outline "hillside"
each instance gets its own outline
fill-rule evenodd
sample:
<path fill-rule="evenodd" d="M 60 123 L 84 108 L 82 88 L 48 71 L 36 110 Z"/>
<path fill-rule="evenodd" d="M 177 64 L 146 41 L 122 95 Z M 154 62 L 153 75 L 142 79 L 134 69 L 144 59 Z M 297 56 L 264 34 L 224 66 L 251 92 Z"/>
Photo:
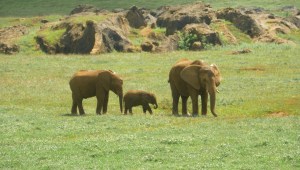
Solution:
<path fill-rule="evenodd" d="M 123 9 L 106 10 L 89 5 L 79 5 L 71 11 L 65 16 L 44 16 L 25 18 L 2 18 L 0 33 L 0 52 L 7 54 L 22 52 L 29 53 L 33 53 L 42 51 L 49 54 L 55 54 L 59 53 L 68 54 L 100 54 L 114 51 L 123 52 L 139 52 L 143 51 L 152 52 L 164 52 L 178 50 L 202 50 L 214 46 L 221 46 L 233 44 L 250 43 L 260 42 L 295 45 L 299 43 L 300 12 L 297 8 L 293 6 L 282 8 L 279 11 L 288 13 L 285 17 L 278 16 L 265 9 L 257 7 L 244 7 L 215 9 L 209 4 L 197 2 L 189 4 L 168 6 L 162 6 L 156 9 L 150 9 L 134 6 L 127 10 Z"/>
<path fill-rule="evenodd" d="M 186 4 L 196 2 L 199 0 L 163 0 L 165 1 L 157 0 L 129 0 L 131 1 L 123 0 L 122 1 L 116 0 L 111 0 L 107 1 L 101 0 L 85 0 L 84 2 L 80 0 L 56 0 L 46 1 L 34 0 L 30 0 L 30 2 L 22 0 L 6 0 L 4 1 L 0 1 L 0 16 L 5 17 L 31 17 L 35 16 L 56 15 L 66 15 L 76 6 L 82 4 L 88 4 L 97 7 L 97 8 L 110 10 L 123 8 L 124 9 L 128 9 L 134 5 L 141 7 L 144 7 L 148 9 L 156 9 L 162 6 L 169 5 Z M 252 0 L 238 0 L 240 1 L 224 0 L 221 1 L 217 0 L 202 0 L 202 2 L 211 4 L 213 8 L 217 9 L 229 7 L 260 7 L 270 10 L 276 13 L 279 13 L 286 16 L 287 12 L 282 12 L 278 11 L 280 8 L 288 6 L 295 6 L 296 8 L 300 8 L 300 2 L 295 0 L 274 0 L 270 1 Z"/>

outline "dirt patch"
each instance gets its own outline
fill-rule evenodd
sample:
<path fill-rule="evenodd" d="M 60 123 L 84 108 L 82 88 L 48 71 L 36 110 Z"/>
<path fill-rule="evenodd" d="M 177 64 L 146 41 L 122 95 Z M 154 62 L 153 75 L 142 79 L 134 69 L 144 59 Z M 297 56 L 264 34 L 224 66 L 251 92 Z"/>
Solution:
<path fill-rule="evenodd" d="M 243 71 L 265 71 L 265 68 L 259 67 L 247 67 L 245 68 L 241 68 L 238 70 Z"/>
<path fill-rule="evenodd" d="M 285 112 L 279 111 L 280 112 L 276 112 L 270 113 L 266 116 L 268 117 L 284 117 L 289 116 L 289 114 Z"/>
<path fill-rule="evenodd" d="M 143 28 L 140 32 L 140 33 L 143 37 L 147 37 L 151 34 L 149 33 L 152 33 L 152 29 L 148 27 Z"/>
<path fill-rule="evenodd" d="M 244 50 L 233 51 L 230 53 L 234 55 L 243 54 L 249 53 L 253 52 L 249 49 L 242 49 Z"/>
<path fill-rule="evenodd" d="M 7 27 L 0 29 L 0 53 L 9 54 L 13 54 L 18 52 L 19 51 L 19 47 L 16 43 L 17 39 L 26 34 L 27 34 L 27 28 L 26 26 L 18 25 L 16 26 Z"/>

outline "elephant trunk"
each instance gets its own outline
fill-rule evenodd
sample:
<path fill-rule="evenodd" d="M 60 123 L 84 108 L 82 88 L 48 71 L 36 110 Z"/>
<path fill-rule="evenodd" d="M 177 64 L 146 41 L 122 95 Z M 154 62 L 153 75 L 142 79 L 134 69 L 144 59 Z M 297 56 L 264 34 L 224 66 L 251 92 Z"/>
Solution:
<path fill-rule="evenodd" d="M 210 93 L 209 91 L 210 95 L 210 106 L 211 112 L 216 118 L 217 116 L 217 115 L 215 111 L 215 107 L 216 97 L 216 91 L 214 90 L 213 89 Z"/>
<path fill-rule="evenodd" d="M 158 107 L 157 103 L 154 104 L 154 109 L 157 109 Z"/>
<path fill-rule="evenodd" d="M 123 98 L 123 95 L 121 94 L 120 93 L 119 98 L 120 110 L 122 114 L 123 112 L 123 100 L 122 102 Z"/>

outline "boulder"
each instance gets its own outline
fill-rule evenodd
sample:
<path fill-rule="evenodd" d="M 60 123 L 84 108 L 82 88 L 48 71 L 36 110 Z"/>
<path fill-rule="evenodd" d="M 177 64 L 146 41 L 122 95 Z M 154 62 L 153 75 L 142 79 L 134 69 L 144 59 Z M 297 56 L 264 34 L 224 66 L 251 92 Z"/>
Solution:
<path fill-rule="evenodd" d="M 141 46 L 142 51 L 151 52 L 154 48 L 154 44 L 153 46 L 152 42 L 148 41 L 146 41 L 142 43 Z"/>
<path fill-rule="evenodd" d="M 300 13 L 298 14 L 297 12 L 297 15 L 291 16 L 286 19 L 288 21 L 292 23 L 296 26 L 297 26 L 298 30 L 300 27 Z"/>
<path fill-rule="evenodd" d="M 172 34 L 174 35 L 165 36 L 165 38 L 161 41 L 153 41 L 152 44 L 156 46 L 155 47 L 154 52 L 165 52 L 174 51 L 178 49 L 178 43 L 180 39 L 178 35 L 176 34 Z"/>
<path fill-rule="evenodd" d="M 238 28 L 242 31 L 247 34 L 256 41 L 265 42 L 269 42 L 281 44 L 282 43 L 292 43 L 291 41 L 278 37 L 276 33 L 286 34 L 291 32 L 291 30 L 296 30 L 298 29 L 295 21 L 287 19 L 271 14 L 264 10 L 260 8 L 254 8 L 246 9 L 248 8 L 235 9 L 231 8 L 227 8 L 217 12 L 217 16 L 219 19 L 223 19 L 227 20 L 231 22 Z"/>
<path fill-rule="evenodd" d="M 157 26 L 162 27 L 166 27 L 166 35 L 170 35 L 174 34 L 177 30 L 181 30 L 183 28 L 188 24 L 195 23 L 205 23 L 209 25 L 211 22 L 215 17 L 215 13 L 209 5 L 199 2 L 198 3 L 183 5 L 166 7 L 162 8 L 165 10 L 158 16 L 157 21 Z"/>
<path fill-rule="evenodd" d="M 196 50 L 200 50 L 204 48 L 201 42 L 199 41 L 195 41 L 197 42 L 193 42 L 191 48 L 191 50 L 198 51 Z"/>
<path fill-rule="evenodd" d="M 68 26 L 66 31 L 63 35 L 60 40 L 60 43 L 58 51 L 67 54 L 71 53 L 80 54 L 89 54 L 92 49 L 94 45 L 95 41 L 95 29 L 94 22 L 92 21 L 87 21 L 85 25 L 81 23 L 75 24 Z"/>
<path fill-rule="evenodd" d="M 125 14 L 125 17 L 128 21 L 130 26 L 134 28 L 138 28 L 142 27 L 147 26 L 147 24 L 143 15 L 143 14 L 140 9 L 139 10 L 136 6 L 132 6 L 134 7 L 131 7 L 129 11 Z"/>
<path fill-rule="evenodd" d="M 183 29 L 183 33 L 187 35 L 188 34 L 193 34 L 197 36 L 196 40 L 194 41 L 202 42 L 200 43 L 204 44 L 221 45 L 222 44 L 218 33 L 212 30 L 207 24 L 203 23 L 201 24 L 190 24 L 186 25 Z"/>
<path fill-rule="evenodd" d="M 0 42 L 0 53 L 7 54 L 14 54 L 19 52 L 19 46 L 18 46 L 15 44 L 8 44 Z"/>
<path fill-rule="evenodd" d="M 223 19 L 227 20 L 231 22 L 239 29 L 252 37 L 256 37 L 261 35 L 264 34 L 264 31 L 262 27 L 258 24 L 256 20 L 251 17 L 250 15 L 245 13 L 240 10 L 232 8 L 227 8 L 225 9 L 219 10 L 216 14 L 218 19 Z"/>
<path fill-rule="evenodd" d="M 133 51 L 132 44 L 127 37 L 129 30 L 129 24 L 127 20 L 121 15 L 114 15 L 99 23 L 95 23 L 95 21 L 88 21 L 85 23 L 67 23 L 63 22 L 51 26 L 51 30 L 66 28 L 66 30 L 63 34 L 58 42 L 54 44 L 51 44 L 45 40 L 42 36 L 37 36 L 36 40 L 42 50 L 47 53 L 53 54 L 57 53 L 72 54 L 98 54 L 102 53 L 111 52 L 115 50 L 125 52 L 129 51 Z"/>

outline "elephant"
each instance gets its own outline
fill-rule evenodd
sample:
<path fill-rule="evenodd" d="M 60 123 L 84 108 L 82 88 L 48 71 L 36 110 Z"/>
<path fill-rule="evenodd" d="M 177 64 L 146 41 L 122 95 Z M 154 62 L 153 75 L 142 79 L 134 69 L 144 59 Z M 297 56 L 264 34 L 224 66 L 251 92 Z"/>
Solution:
<path fill-rule="evenodd" d="M 82 103 L 83 99 L 84 99 L 96 96 L 97 101 L 96 115 L 100 115 L 102 110 L 104 115 L 107 111 L 107 108 L 109 96 L 109 90 L 113 91 L 117 95 L 119 96 L 120 111 L 123 112 L 122 104 L 123 102 L 123 80 L 111 70 L 82 70 L 75 73 L 71 79 L 69 83 L 72 92 L 72 96 L 73 102 L 71 112 L 73 114 L 77 114 L 77 107 L 78 107 L 80 115 L 84 115 L 85 114 Z"/>
<path fill-rule="evenodd" d="M 182 116 L 188 116 L 187 109 L 187 101 L 188 97 L 191 97 L 192 103 L 192 116 L 198 116 L 198 95 L 202 96 L 201 97 L 202 109 L 202 115 L 207 115 L 207 111 L 208 93 L 210 96 L 210 109 L 212 114 L 217 117 L 215 109 L 216 97 L 216 93 L 218 92 L 217 88 L 220 84 L 221 78 L 220 72 L 217 66 L 213 64 L 209 65 L 203 61 L 198 60 L 192 61 L 185 59 L 181 59 L 172 67 L 169 73 L 169 81 L 172 94 L 173 103 L 172 108 L 172 114 L 178 117 L 178 106 L 180 96 L 182 101 Z"/>
<path fill-rule="evenodd" d="M 141 90 L 129 90 L 124 96 L 125 107 L 125 111 L 124 113 L 126 116 L 128 109 L 131 114 L 132 114 L 132 107 L 142 105 L 143 109 L 143 111 L 146 115 L 146 111 L 148 111 L 151 115 L 152 113 L 152 111 L 149 105 L 149 103 L 154 105 L 154 109 L 157 109 L 158 107 L 156 97 L 153 93 L 149 93 Z"/>

